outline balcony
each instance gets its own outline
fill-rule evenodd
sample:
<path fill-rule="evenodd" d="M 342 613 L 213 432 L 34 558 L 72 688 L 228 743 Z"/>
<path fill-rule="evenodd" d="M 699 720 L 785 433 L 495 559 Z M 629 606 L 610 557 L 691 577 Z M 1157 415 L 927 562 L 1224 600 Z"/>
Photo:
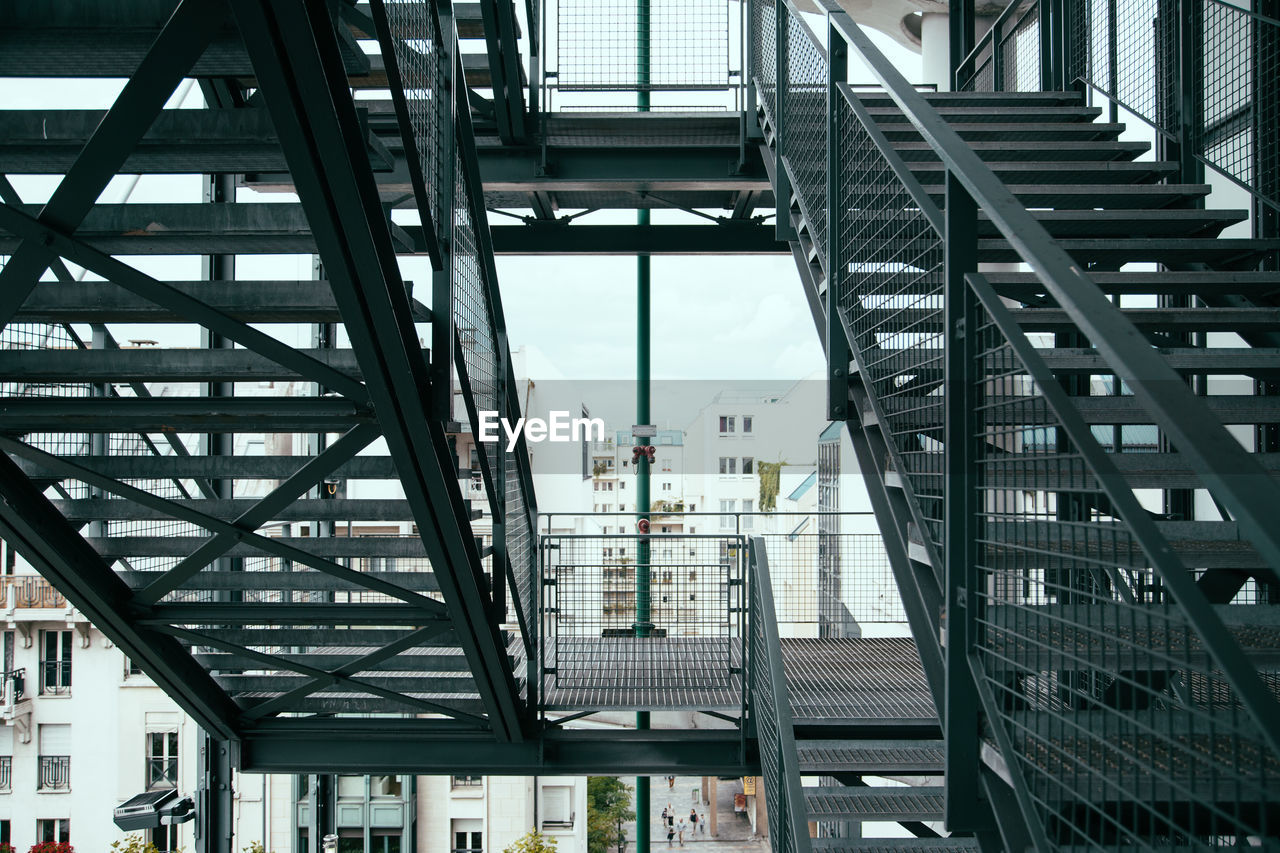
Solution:
<path fill-rule="evenodd" d="M 10 577 L 5 580 L 4 601 L 8 610 L 21 609 L 68 609 L 68 604 L 64 596 L 41 576 L 33 576 Z"/>
<path fill-rule="evenodd" d="M 38 768 L 37 791 L 66 791 L 70 789 L 70 756 L 51 756 L 41 755 L 38 759 Z"/>
<path fill-rule="evenodd" d="M 163 757 L 149 757 L 147 761 L 147 781 L 149 789 L 154 790 L 176 788 L 178 783 L 178 760 L 176 756 L 167 756 Z"/>
<path fill-rule="evenodd" d="M 0 792 L 9 792 L 12 788 L 12 756 L 0 756 Z"/>

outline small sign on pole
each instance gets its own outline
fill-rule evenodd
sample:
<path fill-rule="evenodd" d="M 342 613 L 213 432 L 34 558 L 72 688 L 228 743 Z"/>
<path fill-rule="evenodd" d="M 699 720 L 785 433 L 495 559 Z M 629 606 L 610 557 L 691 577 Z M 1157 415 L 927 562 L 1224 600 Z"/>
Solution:
<path fill-rule="evenodd" d="M 656 426 L 652 425 L 633 425 L 632 430 L 633 437 L 642 438 L 650 438 L 656 436 Z"/>

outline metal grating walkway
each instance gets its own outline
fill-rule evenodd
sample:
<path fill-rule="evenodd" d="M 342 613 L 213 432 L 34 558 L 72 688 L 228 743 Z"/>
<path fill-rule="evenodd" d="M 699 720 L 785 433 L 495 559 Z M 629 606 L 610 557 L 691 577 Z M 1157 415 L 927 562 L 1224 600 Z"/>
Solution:
<path fill-rule="evenodd" d="M 723 638 L 676 637 L 666 638 L 548 638 L 544 642 L 544 662 L 558 661 L 559 670 L 545 684 L 544 706 L 548 710 L 698 710 L 737 711 L 742 707 L 741 654 L 739 643 Z"/>
<path fill-rule="evenodd" d="M 943 787 L 854 787 L 838 788 L 821 787 L 804 789 L 809 820 L 909 821 L 941 820 L 943 816 Z"/>
<path fill-rule="evenodd" d="M 859 844 L 857 839 L 832 838 L 828 839 L 812 839 L 812 849 L 824 853 L 900 853 L 904 851 L 924 850 L 933 853 L 968 853 L 979 849 L 976 840 L 972 838 L 897 838 L 886 840 L 869 839 Z"/>
<path fill-rule="evenodd" d="M 937 713 L 927 687 L 914 640 L 909 638 L 806 639 L 783 638 L 782 647 L 793 717 L 797 724 L 854 724 L 873 721 L 937 722 Z"/>

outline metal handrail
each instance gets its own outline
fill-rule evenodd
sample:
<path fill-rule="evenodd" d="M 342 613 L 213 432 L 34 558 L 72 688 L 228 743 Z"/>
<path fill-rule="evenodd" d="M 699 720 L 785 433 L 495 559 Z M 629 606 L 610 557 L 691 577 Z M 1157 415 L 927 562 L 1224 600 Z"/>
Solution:
<path fill-rule="evenodd" d="M 1129 386 L 1138 400 L 1202 476 L 1204 487 L 1220 497 L 1267 563 L 1280 566 L 1280 533 L 1273 524 L 1273 508 L 1280 504 L 1280 488 L 1209 410 L 1206 404 L 1161 357 L 1132 322 L 1109 299 L 961 137 L 883 55 L 847 13 L 830 13 L 830 26 L 858 55 L 944 164 L 965 189 L 1079 329 L 1091 341 L 1111 371 Z"/>
<path fill-rule="evenodd" d="M 785 803 L 767 803 L 772 814 L 784 816 L 790 843 L 790 853 L 810 853 L 812 847 L 808 831 L 808 815 L 804 797 L 788 691 L 775 611 L 765 543 L 762 537 L 751 537 L 748 542 L 748 569 L 750 577 L 753 616 L 757 618 L 765 649 L 756 648 L 752 643 L 752 658 L 747 669 L 752 675 L 750 710 L 752 715 L 758 714 L 759 704 L 753 695 L 756 689 L 769 689 L 777 728 L 777 757 L 781 778 L 775 781 L 778 793 L 785 799 Z M 754 683 L 754 676 L 760 666 L 765 667 L 768 683 L 760 686 Z M 774 845 L 776 851 L 788 850 L 784 845 Z M 753 637 L 757 634 L 755 625 L 749 628 Z M 761 749 L 769 747 L 762 743 Z"/>
<path fill-rule="evenodd" d="M 984 48 L 989 42 L 992 46 L 992 59 L 994 59 L 994 52 L 1000 48 L 994 41 L 1003 26 L 1021 4 L 1020 0 L 1011 0 L 989 28 L 976 42 L 974 47 L 970 52 L 958 65 L 955 71 L 957 82 L 961 81 L 960 74 L 970 68 L 968 76 L 962 79 L 966 83 L 976 74 L 979 67 L 978 60 Z M 1027 11 L 1038 4 L 1034 2 L 1028 6 Z"/>

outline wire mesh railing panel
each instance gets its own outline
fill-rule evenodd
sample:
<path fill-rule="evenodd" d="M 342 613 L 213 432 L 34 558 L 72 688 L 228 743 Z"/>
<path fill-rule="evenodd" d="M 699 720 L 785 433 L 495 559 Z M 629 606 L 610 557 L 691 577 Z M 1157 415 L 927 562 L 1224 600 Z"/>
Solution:
<path fill-rule="evenodd" d="M 825 253 L 827 242 L 827 103 L 828 69 L 826 52 L 804 21 L 793 14 L 787 17 L 786 65 L 778 85 L 784 87 L 782 124 L 784 129 L 782 147 L 785 163 L 791 174 L 792 184 L 821 256 Z"/>
<path fill-rule="evenodd" d="M 975 506 L 978 544 L 974 646 L 982 682 L 998 711 L 988 722 L 1006 761 L 1021 777 L 1049 840 L 1056 845 L 1102 850 L 1207 849 L 1235 846 L 1236 839 L 1273 837 L 1279 830 L 1274 801 L 1280 761 L 1187 610 L 1153 568 L 1155 549 L 1166 548 L 1193 566 L 1197 552 L 1179 552 L 1178 542 L 1142 542 L 1099 481 L 1093 466 L 1102 451 L 1088 428 L 1072 427 L 1060 414 L 1069 399 L 1060 388 L 1055 402 L 1046 396 L 1039 375 L 1032 372 L 1010 339 L 1011 319 L 1001 328 L 987 308 L 979 308 L 972 376 L 977 397 Z M 1242 649 L 1275 648 L 1280 633 L 1253 608 L 1231 608 L 1239 617 L 1224 619 Z M 1018 471 L 1036 470 L 1036 483 L 1017 482 Z M 999 306 L 999 298 L 987 293 L 982 303 Z M 1276 684 L 1273 671 L 1263 681 Z"/>
<path fill-rule="evenodd" d="M 746 558 L 744 540 L 736 536 L 544 536 L 542 546 L 549 559 L 543 570 L 545 610 L 554 619 L 549 633 L 556 687 L 671 688 L 730 687 L 734 670 L 742 666 L 742 599 Z"/>
<path fill-rule="evenodd" d="M 777 38 L 778 32 L 777 9 L 775 3 L 762 0 L 752 0 L 749 4 L 749 30 L 750 48 L 753 65 L 752 70 L 757 96 L 770 125 L 776 126 L 778 73 L 777 62 Z"/>
<path fill-rule="evenodd" d="M 904 471 L 898 472 L 911 483 L 932 541 L 942 542 L 943 456 L 941 441 L 945 401 L 939 390 L 943 373 L 942 300 L 944 277 L 943 242 L 851 106 L 856 94 L 843 89 L 844 96 L 836 100 L 834 122 L 841 143 L 836 167 L 840 208 L 839 225 L 840 267 L 832 274 L 837 302 L 850 331 L 860 367 L 882 409 L 886 435 L 891 437 Z"/>
<path fill-rule="evenodd" d="M 1030 3 L 1025 12 L 1019 13 L 1012 30 L 1004 37 L 1004 41 L 998 48 L 1002 54 L 1003 78 L 1002 83 L 1004 91 L 1039 91 L 1042 87 L 1041 75 L 1040 28 L 1040 2 Z"/>
<path fill-rule="evenodd" d="M 445 138 L 452 117 L 448 84 L 450 55 L 432 2 L 417 0 L 384 0 L 387 19 L 394 43 L 395 60 L 401 76 L 415 147 L 425 186 L 427 203 L 439 238 L 443 240 L 448 224 L 448 216 L 443 208 L 450 171 L 445 151 Z"/>
<path fill-rule="evenodd" d="M 508 452 L 504 459 L 505 469 L 505 500 L 504 513 L 506 549 L 514 581 L 514 593 L 527 628 L 531 630 L 536 619 L 535 604 L 536 561 L 537 557 L 529 513 L 520 476 L 518 457 Z M 526 638 L 530 643 L 533 638 Z"/>
<path fill-rule="evenodd" d="M 558 0 L 554 13 L 557 43 L 556 86 L 561 91 L 632 91 L 726 89 L 729 84 L 729 5 L 727 0 L 650 0 L 645 18 L 635 0 Z"/>
<path fill-rule="evenodd" d="M 770 821 L 769 841 L 772 853 L 809 853 L 808 824 L 803 818 L 804 802 L 794 802 L 796 797 L 802 797 L 790 708 L 776 615 L 773 610 L 769 566 L 759 540 L 752 544 L 748 597 L 749 653 L 748 657 L 749 713 L 755 727 L 767 810 Z"/>
<path fill-rule="evenodd" d="M 859 636 L 863 623 L 906 623 L 905 614 L 881 535 L 876 533 L 823 532 L 818 525 L 812 525 L 804 532 L 758 534 L 768 547 L 775 611 L 779 625 L 789 627 L 784 633 L 823 636 Z"/>
<path fill-rule="evenodd" d="M 40 323 L 10 323 L 0 331 L 0 349 L 21 350 L 76 349 L 77 343 L 66 326 Z M 0 382 L 0 397 L 61 397 L 91 397 L 94 393 L 93 385 L 85 383 Z M 91 441 L 89 434 L 77 432 L 30 433 L 22 438 L 28 445 L 59 456 L 82 456 L 90 453 Z M 59 487 L 71 498 L 86 498 L 90 495 L 87 485 L 78 481 L 63 480 Z M 4 267 L 5 258 L 0 258 L 0 270 Z"/>

